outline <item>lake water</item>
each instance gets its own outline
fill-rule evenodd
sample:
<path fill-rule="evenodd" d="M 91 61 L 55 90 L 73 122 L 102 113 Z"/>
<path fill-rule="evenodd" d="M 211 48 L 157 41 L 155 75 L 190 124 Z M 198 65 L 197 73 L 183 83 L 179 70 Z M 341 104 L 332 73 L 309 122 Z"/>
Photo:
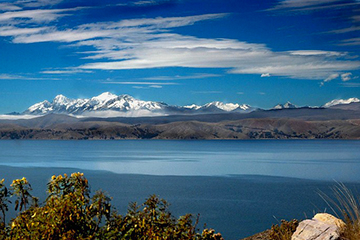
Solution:
<path fill-rule="evenodd" d="M 353 181 L 360 181 L 360 141 L 337 141 L 331 140 L 321 141 L 293 140 L 279 141 L 183 141 L 143 140 L 107 141 L 4 141 L 0 141 L 0 163 L 7 166 L 36 167 L 54 167 L 77 168 L 91 170 L 104 170 L 124 174 L 174 175 L 181 176 L 218 176 L 246 174 L 276 176 L 322 180 Z"/>
<path fill-rule="evenodd" d="M 101 188 L 107 191 L 114 198 L 113 205 L 117 207 L 120 213 L 125 213 L 127 204 L 132 201 L 142 202 L 151 194 L 157 194 L 169 201 L 173 214 L 180 215 L 188 213 L 201 214 L 201 222 L 224 234 L 225 239 L 239 239 L 269 228 L 281 219 L 286 219 L 312 217 L 314 212 L 325 211 L 328 207 L 316 192 L 320 190 L 332 195 L 329 187 L 335 184 L 334 180 L 344 182 L 355 191 L 360 192 L 360 141 L 310 141 L 306 140 L 268 141 L 199 141 L 125 140 L 123 141 L 0 141 L 0 178 L 5 178 L 8 185 L 12 179 L 26 176 L 34 187 L 34 194 L 45 200 L 44 190 L 51 175 L 80 171 L 84 172 L 94 190 Z"/>

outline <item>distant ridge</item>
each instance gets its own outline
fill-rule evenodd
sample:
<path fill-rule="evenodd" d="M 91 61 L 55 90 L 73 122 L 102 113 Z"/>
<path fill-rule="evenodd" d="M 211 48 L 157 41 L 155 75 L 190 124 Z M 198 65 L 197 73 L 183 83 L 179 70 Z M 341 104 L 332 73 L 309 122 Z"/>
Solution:
<path fill-rule="evenodd" d="M 120 95 L 116 95 L 109 92 L 105 92 L 97 96 L 90 98 L 86 98 L 72 99 L 60 94 L 55 97 L 52 101 L 45 100 L 31 106 L 22 113 L 13 112 L 6 115 L 1 115 L 0 119 L 28 119 L 37 116 L 43 116 L 49 114 L 61 114 L 78 117 L 108 118 L 121 117 L 127 118 L 130 117 L 145 117 L 168 116 L 187 115 L 192 116 L 202 114 L 210 114 L 249 113 L 263 111 L 267 110 L 253 107 L 247 104 L 230 103 L 226 103 L 218 101 L 214 101 L 203 105 L 198 105 L 194 104 L 190 105 L 182 106 L 169 105 L 163 102 L 149 101 L 140 100 L 126 94 Z M 322 109 L 326 108 L 347 110 L 358 109 L 357 102 L 360 106 L 360 99 L 356 98 L 350 98 L 348 99 L 337 99 L 330 101 L 319 107 L 298 106 L 288 101 L 283 104 L 278 104 L 268 110 L 279 111 L 301 109 Z M 279 113 L 281 115 L 288 114 L 288 112 L 283 114 Z"/>
<path fill-rule="evenodd" d="M 171 106 L 163 102 L 145 101 L 137 99 L 129 95 L 120 95 L 118 96 L 109 92 L 106 92 L 89 99 L 72 99 L 68 98 L 63 95 L 58 95 L 50 102 L 47 100 L 33 105 L 21 114 L 28 115 L 45 115 L 50 113 L 76 115 L 98 117 L 108 117 L 121 116 L 128 117 L 151 116 L 182 114 L 217 113 L 225 112 L 250 112 L 254 110 L 250 105 L 244 104 L 225 103 L 217 101 L 200 106 L 195 105 L 185 106 Z"/>

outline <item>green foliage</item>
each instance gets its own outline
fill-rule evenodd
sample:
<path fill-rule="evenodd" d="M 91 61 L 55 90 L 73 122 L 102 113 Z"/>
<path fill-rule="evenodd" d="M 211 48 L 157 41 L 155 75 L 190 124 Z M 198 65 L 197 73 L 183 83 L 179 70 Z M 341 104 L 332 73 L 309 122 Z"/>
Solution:
<path fill-rule="evenodd" d="M 17 195 L 16 206 L 20 211 L 18 216 L 10 222 L 9 226 L 5 229 L 5 224 L 0 225 L 0 239 L 90 239 L 155 239 L 169 239 L 222 240 L 221 235 L 213 230 L 205 229 L 201 234 L 196 232 L 197 218 L 194 224 L 190 214 L 182 216 L 178 219 L 174 218 L 168 210 L 168 203 L 154 195 L 149 197 L 141 207 L 135 203 L 130 204 L 127 214 L 123 216 L 117 214 L 111 206 L 111 199 L 105 192 L 97 191 L 91 198 L 88 182 L 82 173 L 74 173 L 70 176 L 66 175 L 53 176 L 47 186 L 48 197 L 42 206 L 38 206 L 36 198 L 32 197 L 30 193 L 31 187 L 26 178 L 14 180 L 11 186 L 16 197 Z M 0 183 L 0 194 L 4 192 L 0 200 L 6 205 L 3 212 L 7 211 L 7 199 L 9 192 L 5 193 L 5 188 L 3 179 Z M 34 203 L 27 210 L 26 207 L 31 197 Z"/>
<path fill-rule="evenodd" d="M 292 221 L 281 220 L 281 224 L 279 225 L 277 224 L 272 226 L 270 232 L 269 236 L 269 240 L 291 240 L 291 237 L 296 230 L 296 229 L 299 224 L 298 220 L 290 220 Z"/>
<path fill-rule="evenodd" d="M 6 221 L 6 213 L 8 210 L 8 203 L 12 203 L 11 202 L 8 198 L 10 197 L 11 193 L 4 184 L 4 179 L 3 179 L 1 180 L 0 181 L 0 210 L 2 214 L 2 220 L 0 223 L 0 229 L 2 229 L 4 228 L 4 224 Z"/>
<path fill-rule="evenodd" d="M 32 198 L 30 191 L 32 190 L 31 186 L 25 177 L 21 178 L 23 179 L 19 179 L 13 180 L 12 184 L 9 186 L 11 186 L 13 191 L 13 195 L 17 196 L 17 198 L 15 202 L 15 211 L 19 209 L 19 211 L 22 211 L 22 209 L 26 210 L 26 207 L 29 202 L 29 198 Z"/>

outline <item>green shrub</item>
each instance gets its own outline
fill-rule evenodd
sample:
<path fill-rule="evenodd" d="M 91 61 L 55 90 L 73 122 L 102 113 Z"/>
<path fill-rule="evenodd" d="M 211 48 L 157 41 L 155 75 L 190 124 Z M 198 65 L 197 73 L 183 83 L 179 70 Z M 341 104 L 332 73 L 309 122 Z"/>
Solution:
<path fill-rule="evenodd" d="M 280 225 L 277 224 L 272 226 L 270 232 L 269 236 L 269 240 L 291 240 L 291 237 L 296 230 L 296 229 L 299 224 L 298 220 L 294 220 L 296 219 L 290 221 L 282 220 Z"/>
<path fill-rule="evenodd" d="M 200 235 L 196 228 L 198 217 L 194 223 L 193 218 L 189 213 L 177 219 L 168 211 L 168 203 L 154 195 L 150 196 L 141 206 L 135 203 L 130 204 L 128 211 L 125 216 L 118 215 L 111 205 L 111 199 L 105 192 L 97 191 L 91 198 L 88 182 L 82 173 L 74 173 L 70 176 L 66 175 L 53 176 L 47 186 L 48 196 L 43 206 L 38 206 L 36 201 L 26 210 L 30 198 L 37 199 L 30 195 L 31 187 L 26 178 L 14 180 L 11 186 L 17 199 L 15 208 L 19 210 L 19 215 L 9 223 L 7 228 L 4 223 L 0 223 L 0 239 L 113 239 L 145 240 L 150 239 L 167 239 L 222 240 L 221 235 L 213 230 L 205 229 Z M 2 194 L 0 198 L 0 203 L 6 206 L 8 194 Z M 0 195 L 3 188 L 0 180 Z M 3 206 L 4 212 L 8 209 Z"/>

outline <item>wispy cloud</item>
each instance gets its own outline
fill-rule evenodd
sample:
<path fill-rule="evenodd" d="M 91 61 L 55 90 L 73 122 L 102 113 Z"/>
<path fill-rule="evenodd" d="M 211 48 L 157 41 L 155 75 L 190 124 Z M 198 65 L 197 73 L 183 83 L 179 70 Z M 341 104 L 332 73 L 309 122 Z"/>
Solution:
<path fill-rule="evenodd" d="M 228 13 L 208 14 L 181 17 L 128 19 L 115 22 L 105 22 L 85 24 L 72 28 L 60 30 L 56 25 L 48 24 L 44 26 L 43 22 L 52 21 L 80 8 L 69 9 L 33 10 L 7 12 L 0 15 L 0 28 L 4 29 L 3 36 L 12 37 L 12 42 L 17 43 L 62 42 L 77 48 L 86 47 L 93 47 L 93 51 L 78 52 L 87 63 L 76 68 L 81 71 L 98 70 L 108 70 L 141 69 L 171 67 L 206 68 L 222 68 L 233 74 L 258 74 L 262 76 L 280 76 L 299 79 L 312 79 L 323 80 L 332 74 L 339 74 L 360 69 L 360 61 L 349 59 L 348 53 L 344 52 L 312 50 L 280 51 L 273 51 L 263 44 L 256 44 L 230 39 L 213 39 L 182 35 L 173 32 L 175 28 L 192 25 L 198 22 L 214 20 L 226 17 Z M 19 17 L 29 19 L 35 23 L 30 27 L 23 27 L 23 25 L 1 25 L 1 21 L 15 20 Z M 311 1 L 292 1 L 288 0 L 282 2 L 299 7 L 309 5 Z M 204 75 L 196 76 L 179 76 L 169 80 L 191 79 L 213 77 Z M 42 72 L 45 73 L 60 74 L 66 72 L 59 70 Z M 321 4 L 325 1 L 314 1 Z M 152 85 L 162 85 L 156 83 Z"/>
<path fill-rule="evenodd" d="M 350 82 L 344 82 L 342 83 L 339 84 L 343 87 L 350 88 L 360 88 L 360 83 Z"/>
<path fill-rule="evenodd" d="M 344 34 L 346 33 L 360 31 L 360 27 L 357 25 L 360 20 L 360 11 L 357 10 L 360 8 L 360 1 L 356 0 L 280 0 L 276 5 L 267 11 L 279 11 L 284 13 L 297 11 L 301 13 L 306 14 L 310 13 L 314 11 L 338 11 L 333 14 L 337 18 L 344 18 L 347 22 L 351 21 L 353 25 L 342 29 L 336 29 L 325 32 L 325 33 L 330 34 Z M 346 40 L 339 44 L 343 46 L 358 45 L 360 41 L 355 38 Z"/>
<path fill-rule="evenodd" d="M 68 74 L 85 73 L 91 73 L 93 72 L 88 70 L 74 69 L 66 69 L 64 70 L 46 70 L 41 72 L 41 73 L 48 74 Z"/>
<path fill-rule="evenodd" d="M 144 80 L 155 80 L 159 81 L 178 80 L 184 80 L 199 79 L 210 78 L 219 77 L 222 75 L 216 74 L 209 74 L 203 73 L 205 74 L 198 74 L 186 76 L 182 76 L 178 75 L 174 76 L 156 76 L 152 77 L 142 78 Z"/>
<path fill-rule="evenodd" d="M 220 91 L 193 91 L 190 93 L 195 94 L 220 94 L 224 92 Z"/>
<path fill-rule="evenodd" d="M 154 89 L 160 89 L 164 87 L 160 85 L 151 85 L 149 86 L 132 86 L 132 88 L 139 89 L 152 89 L 156 88 Z"/>
<path fill-rule="evenodd" d="M 0 74 L 0 80 L 17 80 L 34 81 L 42 81 L 42 80 L 46 81 L 50 80 L 54 81 L 61 80 L 58 78 L 44 78 L 30 77 L 18 75 L 4 74 Z"/>
<path fill-rule="evenodd" d="M 340 29 L 338 29 L 326 32 L 327 33 L 342 34 L 351 32 L 360 31 L 360 27 L 358 26 L 351 26 L 351 27 Z"/>
<path fill-rule="evenodd" d="M 352 73 L 348 72 L 349 73 L 345 73 L 341 74 L 341 77 L 342 81 L 348 81 L 352 79 Z"/>
<path fill-rule="evenodd" d="M 30 23 L 30 22 L 37 23 L 44 23 L 53 21 L 64 16 L 69 15 L 66 13 L 78 10 L 82 8 L 73 8 L 71 9 L 39 9 L 31 10 L 11 11 L 5 12 L 0 14 L 0 25 L 1 23 L 2 22 L 8 24 L 21 23 L 25 22 Z"/>
<path fill-rule="evenodd" d="M 282 0 L 278 2 L 278 4 L 268 10 L 272 11 L 276 10 L 280 10 L 303 11 L 310 11 L 327 9 L 332 8 L 352 7 L 353 6 L 360 5 L 358 1 L 354 0 L 350 2 L 349 1 L 341 0 Z"/>
<path fill-rule="evenodd" d="M 337 73 L 333 74 L 332 74 L 325 79 L 324 82 L 328 82 L 333 80 L 339 77 L 340 75 Z"/>
<path fill-rule="evenodd" d="M 14 3 L 0 3 L 0 12 L 7 11 L 21 10 L 22 8 L 13 4 Z"/>
<path fill-rule="evenodd" d="M 26 7 L 37 7 L 52 6 L 56 5 L 65 0 L 20 0 L 16 2 L 19 5 Z"/>
<path fill-rule="evenodd" d="M 126 85 L 151 85 L 155 86 L 168 85 L 178 85 L 178 83 L 170 82 L 142 82 L 138 81 L 128 82 L 121 82 L 109 81 L 105 81 L 101 83 L 107 84 L 111 84 Z"/>
<path fill-rule="evenodd" d="M 342 41 L 339 45 L 344 46 L 355 46 L 360 45 L 360 38 L 350 38 L 352 39 L 347 39 Z"/>

